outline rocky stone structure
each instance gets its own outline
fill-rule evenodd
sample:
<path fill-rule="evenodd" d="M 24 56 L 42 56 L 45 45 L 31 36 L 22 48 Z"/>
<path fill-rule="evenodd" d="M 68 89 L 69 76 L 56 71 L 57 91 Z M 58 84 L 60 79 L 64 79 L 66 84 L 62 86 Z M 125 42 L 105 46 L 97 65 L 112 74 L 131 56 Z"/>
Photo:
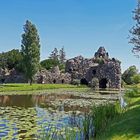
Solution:
<path fill-rule="evenodd" d="M 73 81 L 73 79 L 79 79 L 81 82 L 81 84 L 87 84 L 87 85 L 91 83 L 93 78 L 97 78 L 99 81 L 99 88 L 121 88 L 121 70 L 120 61 L 114 58 L 110 59 L 109 56 L 104 47 L 100 47 L 96 53 L 95 53 L 94 57 L 90 59 L 86 59 L 81 56 L 76 57 L 68 60 L 66 63 L 66 72 L 70 73 Z"/>
<path fill-rule="evenodd" d="M 24 75 L 22 73 L 18 73 L 15 69 L 7 70 L 9 69 L 2 69 L 1 67 L 0 72 L 0 83 L 23 83 L 27 82 Z"/>
<path fill-rule="evenodd" d="M 109 56 L 104 47 L 100 47 L 96 53 L 95 54 L 93 58 L 89 59 L 80 56 L 67 60 L 66 64 L 65 73 L 60 72 L 59 68 L 58 66 L 49 71 L 45 69 L 40 71 L 36 73 L 35 78 L 35 83 L 55 83 L 57 84 L 64 83 L 68 84 L 73 82 L 75 80 L 80 80 L 81 84 L 85 84 L 87 85 L 92 84 L 93 81 L 98 81 L 98 84 L 94 83 L 94 85 L 99 86 L 99 88 L 121 88 L 121 72 L 120 61 L 114 58 L 109 58 Z M 4 69 L 0 69 L 0 82 L 3 83 L 23 83 L 27 82 L 25 76 L 21 73 L 16 72 L 15 69 L 10 70 Z"/>
<path fill-rule="evenodd" d="M 43 83 L 58 84 L 65 84 L 63 83 L 68 84 L 72 83 L 71 82 L 71 74 L 67 73 L 61 73 L 58 66 L 54 67 L 51 71 L 43 70 L 42 70 L 35 75 L 35 81 L 38 83 Z"/>

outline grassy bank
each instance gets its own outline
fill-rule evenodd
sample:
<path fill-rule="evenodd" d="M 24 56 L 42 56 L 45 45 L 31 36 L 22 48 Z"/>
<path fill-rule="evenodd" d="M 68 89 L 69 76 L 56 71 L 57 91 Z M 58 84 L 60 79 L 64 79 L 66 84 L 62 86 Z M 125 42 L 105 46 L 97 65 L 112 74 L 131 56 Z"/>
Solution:
<path fill-rule="evenodd" d="M 139 84 L 129 85 L 125 85 L 125 88 L 136 88 L 140 89 L 140 82 Z"/>
<path fill-rule="evenodd" d="M 108 125 L 104 131 L 101 135 L 96 138 L 99 140 L 140 140 L 140 90 L 137 90 L 139 91 L 135 94 L 133 94 L 127 93 L 126 99 L 128 103 L 128 105 L 119 118 L 116 119 L 111 121 Z M 135 91 L 130 91 L 133 92 Z"/>
<path fill-rule="evenodd" d="M 4 84 L 0 85 L 0 94 L 26 94 L 41 93 L 46 93 L 47 90 L 47 92 L 51 91 L 60 90 L 75 91 L 88 91 L 86 90 L 90 89 L 85 86 L 78 86 L 67 84 L 34 84 L 30 86 L 29 84 Z"/>

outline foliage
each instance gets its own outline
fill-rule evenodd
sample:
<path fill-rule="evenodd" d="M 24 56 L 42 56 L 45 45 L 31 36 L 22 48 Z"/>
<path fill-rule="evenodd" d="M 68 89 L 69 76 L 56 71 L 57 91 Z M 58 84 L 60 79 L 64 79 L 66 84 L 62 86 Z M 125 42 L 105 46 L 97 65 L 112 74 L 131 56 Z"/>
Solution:
<path fill-rule="evenodd" d="M 99 106 L 94 105 L 92 108 L 92 116 L 93 122 L 95 129 L 94 133 L 95 137 L 100 135 L 102 132 L 103 131 L 104 131 L 109 122 L 119 115 L 118 104 L 116 103 L 117 104 L 108 103 L 107 101 L 107 103 L 99 105 Z"/>
<path fill-rule="evenodd" d="M 133 50 L 132 49 L 133 53 L 134 53 L 138 54 L 136 56 L 140 57 L 139 52 L 140 54 L 140 1 L 138 0 L 138 4 L 136 9 L 133 11 L 134 15 L 133 19 L 134 19 L 136 23 L 135 26 L 134 25 L 130 31 L 131 36 L 132 35 L 130 38 L 130 43 L 134 45 Z"/>
<path fill-rule="evenodd" d="M 78 85 L 76 86 L 80 85 L 80 80 L 78 79 L 73 79 L 71 84 L 74 85 Z"/>
<path fill-rule="evenodd" d="M 128 84 L 133 84 L 133 80 L 132 77 L 138 74 L 138 70 L 137 70 L 136 66 L 130 66 L 127 70 L 126 69 L 122 75 L 122 78 L 125 83 Z"/>
<path fill-rule="evenodd" d="M 49 58 L 55 61 L 58 61 L 59 60 L 59 56 L 57 48 L 54 48 L 54 49 L 51 53 Z"/>
<path fill-rule="evenodd" d="M 134 75 L 131 79 L 133 83 L 133 84 L 137 84 L 140 83 L 140 74 L 135 74 L 137 75 Z"/>
<path fill-rule="evenodd" d="M 122 78 L 121 81 L 121 87 L 125 87 L 126 84 Z"/>
<path fill-rule="evenodd" d="M 129 97 L 136 97 L 140 94 L 140 90 L 139 89 L 135 87 L 136 88 L 130 89 L 132 90 L 127 90 L 125 93 L 126 96 Z"/>
<path fill-rule="evenodd" d="M 27 20 L 25 25 L 24 26 L 24 33 L 22 35 L 22 40 L 21 51 L 23 58 L 23 60 L 24 72 L 28 80 L 30 80 L 30 84 L 32 84 L 33 80 L 33 78 L 36 72 L 38 71 L 39 67 L 40 55 L 40 51 L 39 36 L 36 28 L 34 24 L 33 24 L 29 21 Z"/>
<path fill-rule="evenodd" d="M 61 65 L 60 64 L 58 60 L 51 59 L 48 59 L 41 61 L 40 64 L 42 67 L 48 70 L 49 70 L 54 67 L 57 66 Z"/>
<path fill-rule="evenodd" d="M 19 50 L 17 49 L 13 49 L 13 50 L 6 52 L 0 53 L 0 67 L 9 69 L 13 69 L 14 68 L 18 71 L 22 71 L 22 67 L 21 64 L 22 60 L 22 56 Z"/>
<path fill-rule="evenodd" d="M 64 50 L 64 47 L 62 47 L 59 52 L 59 60 L 61 64 L 65 64 L 66 56 L 66 54 Z"/>
<path fill-rule="evenodd" d="M 105 62 L 104 58 L 100 57 L 99 57 L 95 59 L 95 62 L 101 65 L 105 63 L 104 60 Z"/>
<path fill-rule="evenodd" d="M 58 66 L 60 70 L 64 70 L 65 69 L 65 65 L 60 63 L 59 60 L 50 59 L 46 59 L 40 62 L 41 67 L 45 68 L 45 69 L 49 70 L 56 66 Z"/>
<path fill-rule="evenodd" d="M 99 88 L 99 79 L 97 78 L 93 78 L 91 82 L 91 87 L 94 88 Z"/>
<path fill-rule="evenodd" d="M 129 103 L 127 107 L 122 113 L 119 117 L 110 122 L 99 137 L 96 139 L 101 140 L 133 140 L 138 140 L 140 137 L 139 131 L 140 131 L 140 99 L 140 93 L 136 95 L 138 96 L 132 97 L 127 97 L 129 101 L 128 103 Z M 133 90 L 129 92 L 134 92 Z"/>

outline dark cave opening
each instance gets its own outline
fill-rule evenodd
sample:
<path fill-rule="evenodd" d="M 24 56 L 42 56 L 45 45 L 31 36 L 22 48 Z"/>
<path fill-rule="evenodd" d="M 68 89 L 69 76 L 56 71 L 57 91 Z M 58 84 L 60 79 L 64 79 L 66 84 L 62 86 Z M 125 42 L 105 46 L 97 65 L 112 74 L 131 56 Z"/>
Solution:
<path fill-rule="evenodd" d="M 99 83 L 99 88 L 107 88 L 107 80 L 108 79 L 104 78 L 100 80 Z"/>

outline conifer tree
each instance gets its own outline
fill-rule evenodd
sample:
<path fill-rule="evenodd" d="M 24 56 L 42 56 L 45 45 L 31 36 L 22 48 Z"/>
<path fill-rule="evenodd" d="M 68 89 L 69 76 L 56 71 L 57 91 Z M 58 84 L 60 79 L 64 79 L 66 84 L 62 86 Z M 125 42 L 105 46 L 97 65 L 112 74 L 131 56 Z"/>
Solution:
<path fill-rule="evenodd" d="M 54 48 L 54 49 L 51 53 L 49 58 L 55 61 L 58 61 L 59 60 L 59 56 L 57 48 Z"/>
<path fill-rule="evenodd" d="M 64 64 L 66 59 L 66 54 L 64 50 L 64 47 L 62 47 L 59 52 L 59 59 L 61 64 Z"/>

